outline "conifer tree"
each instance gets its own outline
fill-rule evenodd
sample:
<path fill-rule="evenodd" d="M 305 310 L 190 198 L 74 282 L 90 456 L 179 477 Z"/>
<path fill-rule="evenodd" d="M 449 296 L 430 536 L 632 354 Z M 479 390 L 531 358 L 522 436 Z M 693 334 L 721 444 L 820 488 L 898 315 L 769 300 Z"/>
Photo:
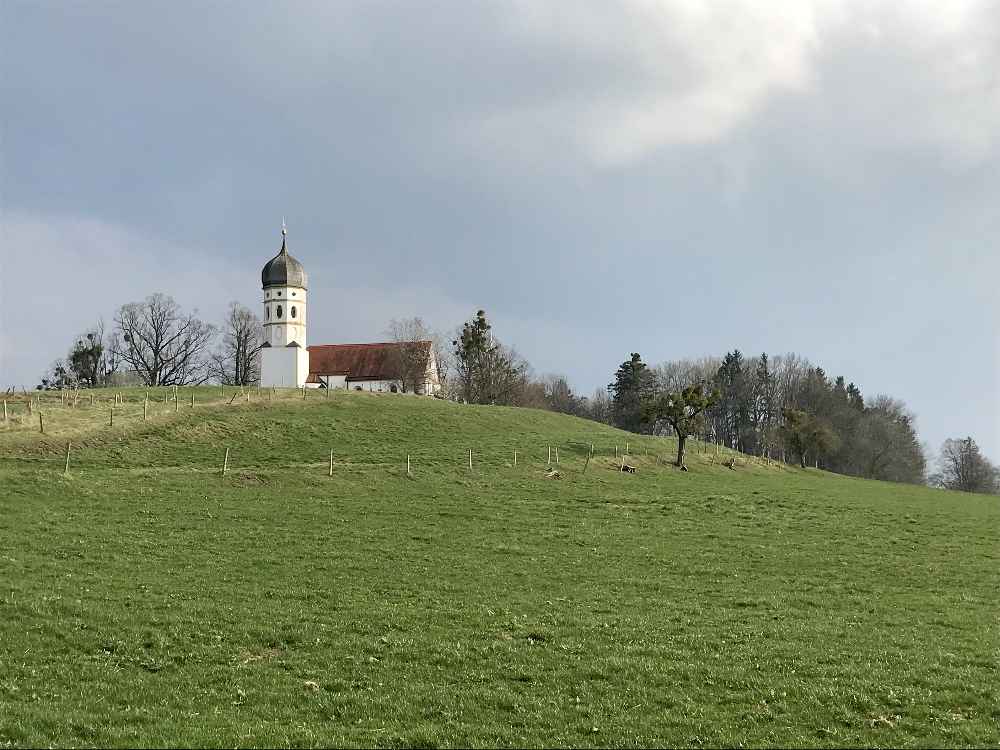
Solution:
<path fill-rule="evenodd" d="M 642 361 L 640 354 L 633 352 L 628 360 L 622 363 L 615 374 L 615 380 L 607 387 L 612 396 L 612 421 L 615 426 L 633 432 L 639 432 L 643 429 L 644 419 L 643 411 L 645 401 L 653 395 L 655 382 L 654 375 Z"/>

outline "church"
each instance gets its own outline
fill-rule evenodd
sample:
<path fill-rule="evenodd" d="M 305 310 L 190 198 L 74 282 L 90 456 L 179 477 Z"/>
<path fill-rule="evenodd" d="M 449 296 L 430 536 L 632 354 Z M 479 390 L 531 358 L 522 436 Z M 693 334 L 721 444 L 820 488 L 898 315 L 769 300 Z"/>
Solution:
<path fill-rule="evenodd" d="M 378 392 L 406 392 L 433 395 L 442 390 L 432 341 L 307 345 L 307 296 L 308 278 L 302 263 L 287 252 L 287 230 L 283 225 L 281 247 L 277 255 L 264 265 L 261 276 L 264 308 L 260 384 L 266 387 L 300 387 L 349 389 Z M 418 362 L 417 375 L 413 374 L 413 362 Z"/>

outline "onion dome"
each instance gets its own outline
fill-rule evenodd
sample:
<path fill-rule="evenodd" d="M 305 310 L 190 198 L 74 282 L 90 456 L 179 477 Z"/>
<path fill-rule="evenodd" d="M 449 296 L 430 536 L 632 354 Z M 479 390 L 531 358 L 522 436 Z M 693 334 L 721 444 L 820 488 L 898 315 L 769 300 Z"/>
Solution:
<path fill-rule="evenodd" d="M 286 247 L 286 228 L 282 226 L 282 245 L 279 253 L 262 268 L 262 286 L 265 288 L 273 286 L 290 286 L 307 288 L 307 276 L 302 264 L 288 253 Z"/>

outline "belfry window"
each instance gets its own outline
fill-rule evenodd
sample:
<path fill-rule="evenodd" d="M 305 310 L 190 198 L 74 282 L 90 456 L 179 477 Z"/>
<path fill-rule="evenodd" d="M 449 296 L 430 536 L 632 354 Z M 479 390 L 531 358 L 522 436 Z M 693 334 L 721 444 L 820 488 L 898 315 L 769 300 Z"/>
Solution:
<path fill-rule="evenodd" d="M 290 314 L 293 319 L 297 317 L 297 311 L 295 306 L 290 307 Z"/>
<path fill-rule="evenodd" d="M 270 307 L 266 305 L 265 310 L 265 319 L 269 319 L 270 317 Z"/>
<path fill-rule="evenodd" d="M 280 319 L 282 316 L 282 306 L 278 305 L 276 309 L 276 317 Z"/>

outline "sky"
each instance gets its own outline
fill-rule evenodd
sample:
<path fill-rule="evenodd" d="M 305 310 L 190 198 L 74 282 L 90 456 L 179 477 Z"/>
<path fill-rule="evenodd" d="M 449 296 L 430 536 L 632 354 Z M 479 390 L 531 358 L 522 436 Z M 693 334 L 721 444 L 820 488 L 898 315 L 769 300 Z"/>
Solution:
<path fill-rule="evenodd" d="M 310 273 L 310 344 L 383 340 L 389 319 L 416 316 L 447 332 L 483 307 L 500 339 L 514 346 L 539 373 L 564 373 L 582 394 L 604 386 L 633 350 L 649 363 L 740 350 L 747 354 L 796 352 L 859 385 L 866 397 L 888 392 L 917 412 L 920 437 L 935 451 L 945 438 L 972 435 L 995 462 L 1000 452 L 1000 2 L 701 1 L 692 0 L 352 2 L 72 3 L 3 1 L 0 5 L 4 42 L 0 51 L 0 386 L 31 387 L 82 331 L 123 304 L 160 291 L 218 323 L 231 299 L 260 310 L 260 268 L 278 250 L 283 216 L 290 250 Z"/>

